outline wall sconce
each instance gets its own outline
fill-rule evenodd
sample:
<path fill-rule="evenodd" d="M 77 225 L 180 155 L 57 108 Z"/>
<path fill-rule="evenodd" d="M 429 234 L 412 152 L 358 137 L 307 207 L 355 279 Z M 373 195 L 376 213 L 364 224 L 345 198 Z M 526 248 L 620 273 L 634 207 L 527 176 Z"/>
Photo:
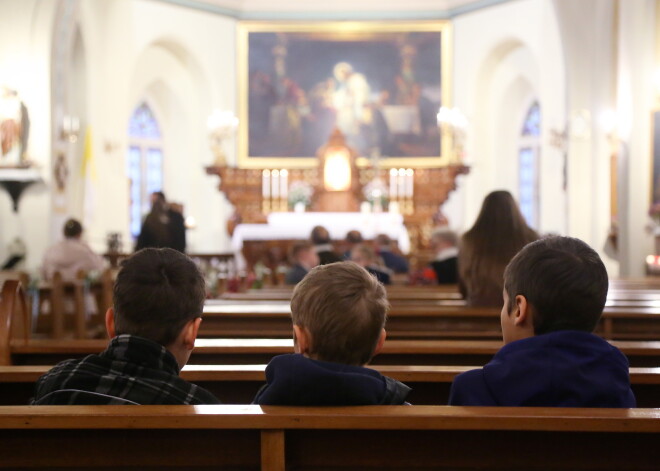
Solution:
<path fill-rule="evenodd" d="M 230 111 L 223 111 L 216 109 L 207 119 L 207 127 L 209 132 L 210 146 L 215 158 L 214 166 L 221 167 L 226 166 L 226 154 L 223 148 L 223 141 L 228 138 L 233 137 L 239 123 L 238 118 Z"/>
<path fill-rule="evenodd" d="M 68 115 L 63 115 L 60 131 L 60 137 L 63 141 L 67 141 L 72 144 L 76 142 L 79 138 L 80 126 L 80 122 L 79 118 L 74 116 Z"/>
<path fill-rule="evenodd" d="M 464 159 L 465 149 L 465 142 L 468 124 L 468 120 L 458 108 L 450 108 L 442 106 L 437 114 L 437 124 L 440 130 L 443 141 L 448 139 L 451 144 L 450 149 L 450 160 L 453 162 L 459 162 Z"/>

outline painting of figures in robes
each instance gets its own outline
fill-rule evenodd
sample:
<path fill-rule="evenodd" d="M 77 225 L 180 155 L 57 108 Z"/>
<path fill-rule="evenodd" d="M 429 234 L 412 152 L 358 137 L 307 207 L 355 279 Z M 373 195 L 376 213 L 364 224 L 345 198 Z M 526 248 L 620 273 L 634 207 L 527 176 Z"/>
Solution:
<path fill-rule="evenodd" d="M 239 144 L 239 165 L 247 167 L 260 167 L 274 165 L 306 167 L 315 165 L 317 152 L 327 141 L 334 128 L 338 128 L 344 135 L 348 144 L 362 157 L 382 159 L 383 164 L 412 166 L 435 165 L 441 163 L 443 147 L 437 121 L 438 108 L 449 105 L 448 63 L 449 25 L 443 22 L 423 23 L 326 23 L 282 24 L 249 22 L 241 24 L 239 34 L 241 97 Z"/>

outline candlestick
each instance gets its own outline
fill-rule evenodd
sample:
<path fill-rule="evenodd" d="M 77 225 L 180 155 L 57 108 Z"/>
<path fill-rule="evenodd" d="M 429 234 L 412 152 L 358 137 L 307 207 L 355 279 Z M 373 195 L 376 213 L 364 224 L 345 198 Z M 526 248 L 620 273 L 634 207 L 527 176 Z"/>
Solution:
<path fill-rule="evenodd" d="M 398 171 L 397 179 L 398 185 L 398 192 L 399 198 L 403 199 L 406 195 L 405 174 L 405 169 L 401 168 Z"/>
<path fill-rule="evenodd" d="M 266 169 L 262 171 L 262 195 L 264 199 L 268 199 L 270 196 L 270 171 Z"/>
<path fill-rule="evenodd" d="M 397 198 L 397 184 L 396 180 L 397 176 L 397 170 L 393 168 L 391 169 L 390 170 L 390 185 L 389 189 L 390 193 L 390 201 L 395 201 Z"/>
<path fill-rule="evenodd" d="M 407 169 L 406 172 L 406 197 L 411 198 L 413 197 L 414 181 L 414 171 L 411 169 Z"/>
<path fill-rule="evenodd" d="M 271 189 L 272 187 L 271 195 L 273 199 L 274 200 L 278 199 L 280 194 L 279 187 L 279 170 L 275 169 L 271 171 Z"/>
<path fill-rule="evenodd" d="M 282 200 L 286 200 L 288 196 L 288 172 L 285 168 L 280 171 L 280 193 Z"/>

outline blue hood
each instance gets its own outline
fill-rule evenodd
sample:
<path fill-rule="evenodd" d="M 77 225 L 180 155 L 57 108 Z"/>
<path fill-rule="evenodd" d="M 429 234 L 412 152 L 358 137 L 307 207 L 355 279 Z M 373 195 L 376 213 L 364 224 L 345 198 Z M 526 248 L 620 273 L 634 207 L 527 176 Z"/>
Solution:
<path fill-rule="evenodd" d="M 254 403 L 264 405 L 298 405 L 302 406 L 403 404 L 410 390 L 407 386 L 372 369 L 310 359 L 299 354 L 288 354 L 274 357 L 266 367 L 266 377 L 267 383 L 256 396 Z"/>
<path fill-rule="evenodd" d="M 598 336 L 589 333 L 576 331 L 558 331 L 513 342 L 503 347 L 483 369 L 471 371 L 456 377 L 449 403 L 468 405 L 532 406 L 579 407 L 635 407 L 635 399 L 630 387 L 628 360 L 620 351 Z"/>

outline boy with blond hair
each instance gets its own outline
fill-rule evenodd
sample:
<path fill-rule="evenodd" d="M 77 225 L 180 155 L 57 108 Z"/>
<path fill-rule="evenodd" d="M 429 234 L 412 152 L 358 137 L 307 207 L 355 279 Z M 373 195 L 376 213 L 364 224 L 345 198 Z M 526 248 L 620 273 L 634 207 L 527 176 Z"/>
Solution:
<path fill-rule="evenodd" d="M 295 354 L 281 355 L 273 358 L 266 369 L 267 383 L 259 392 L 253 402 L 264 405 L 311 405 L 319 406 L 404 404 L 410 388 L 394 379 L 386 377 L 374 370 L 364 367 L 381 349 L 387 335 L 384 328 L 389 307 L 384 287 L 363 268 L 352 262 L 341 262 L 316 267 L 295 287 L 291 302 Z"/>

